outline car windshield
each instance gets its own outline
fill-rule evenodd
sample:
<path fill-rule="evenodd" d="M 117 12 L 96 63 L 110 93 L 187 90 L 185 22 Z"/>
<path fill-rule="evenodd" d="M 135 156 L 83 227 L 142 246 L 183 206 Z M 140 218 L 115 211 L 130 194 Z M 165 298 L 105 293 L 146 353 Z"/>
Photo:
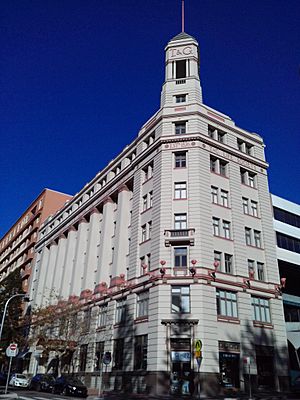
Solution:
<path fill-rule="evenodd" d="M 28 378 L 24 375 L 20 374 L 16 374 L 15 377 L 19 379 L 26 379 Z"/>

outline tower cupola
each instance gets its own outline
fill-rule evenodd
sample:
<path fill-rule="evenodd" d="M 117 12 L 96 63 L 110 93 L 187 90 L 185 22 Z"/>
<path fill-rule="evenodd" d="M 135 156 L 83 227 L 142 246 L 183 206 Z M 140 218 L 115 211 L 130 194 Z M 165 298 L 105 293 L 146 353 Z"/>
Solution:
<path fill-rule="evenodd" d="M 202 103 L 202 92 L 199 75 L 199 56 L 198 43 L 195 38 L 184 32 L 181 32 L 169 41 L 165 49 L 165 81 L 162 89 L 161 98 L 161 107 L 170 106 L 174 105 L 174 99 L 179 98 L 185 99 L 186 102 L 191 103 Z"/>

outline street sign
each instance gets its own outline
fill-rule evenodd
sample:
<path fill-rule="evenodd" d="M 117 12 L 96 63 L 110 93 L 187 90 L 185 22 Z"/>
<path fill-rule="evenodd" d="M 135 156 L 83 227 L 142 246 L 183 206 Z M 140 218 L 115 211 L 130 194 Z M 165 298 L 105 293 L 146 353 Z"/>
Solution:
<path fill-rule="evenodd" d="M 16 343 L 12 343 L 7 347 L 6 352 L 7 357 L 16 357 L 19 351 Z"/>
<path fill-rule="evenodd" d="M 201 351 L 202 347 L 202 341 L 199 339 L 198 338 L 195 342 L 195 351 Z"/>

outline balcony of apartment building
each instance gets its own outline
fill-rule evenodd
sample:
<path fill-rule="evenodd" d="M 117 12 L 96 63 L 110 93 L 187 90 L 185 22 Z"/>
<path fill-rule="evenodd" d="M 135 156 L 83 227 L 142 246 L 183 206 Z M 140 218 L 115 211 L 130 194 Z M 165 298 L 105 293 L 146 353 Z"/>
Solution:
<path fill-rule="evenodd" d="M 189 228 L 181 227 L 177 229 L 168 229 L 164 231 L 165 241 L 165 246 L 183 245 L 187 245 L 194 246 L 194 241 L 195 229 L 193 228 Z"/>

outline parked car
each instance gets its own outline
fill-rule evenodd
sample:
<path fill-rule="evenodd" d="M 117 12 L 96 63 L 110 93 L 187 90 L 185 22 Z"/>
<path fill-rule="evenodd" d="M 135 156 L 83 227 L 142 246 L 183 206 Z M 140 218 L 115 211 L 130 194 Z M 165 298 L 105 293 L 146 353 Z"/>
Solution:
<path fill-rule="evenodd" d="M 15 373 L 11 375 L 11 377 L 9 381 L 9 385 L 16 387 L 28 387 L 29 385 L 29 380 L 25 375 L 17 373 Z"/>
<path fill-rule="evenodd" d="M 52 392 L 54 386 L 55 380 L 54 376 L 50 374 L 35 374 L 37 375 L 33 376 L 28 387 L 32 390 L 48 392 Z"/>
<path fill-rule="evenodd" d="M 52 392 L 53 393 L 60 393 L 58 394 L 77 396 L 85 398 L 87 397 L 87 387 L 77 378 L 72 376 L 62 375 L 56 379 Z"/>

